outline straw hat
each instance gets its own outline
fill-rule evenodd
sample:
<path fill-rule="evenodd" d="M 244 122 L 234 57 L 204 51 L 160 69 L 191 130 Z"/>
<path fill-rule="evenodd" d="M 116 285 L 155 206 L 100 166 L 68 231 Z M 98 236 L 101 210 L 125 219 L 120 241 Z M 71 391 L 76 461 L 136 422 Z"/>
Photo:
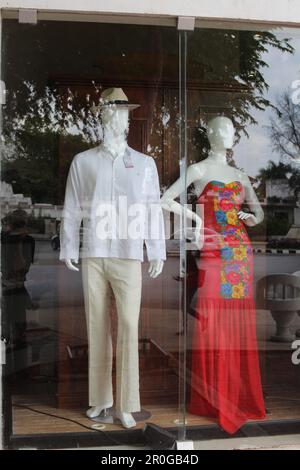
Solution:
<path fill-rule="evenodd" d="M 108 88 L 101 93 L 101 96 L 99 101 L 99 105 L 93 105 L 91 108 L 92 112 L 95 113 L 99 112 L 104 106 L 115 105 L 119 107 L 123 107 L 127 108 L 131 111 L 139 107 L 139 104 L 130 104 L 128 98 L 122 89 L 123 88 Z"/>

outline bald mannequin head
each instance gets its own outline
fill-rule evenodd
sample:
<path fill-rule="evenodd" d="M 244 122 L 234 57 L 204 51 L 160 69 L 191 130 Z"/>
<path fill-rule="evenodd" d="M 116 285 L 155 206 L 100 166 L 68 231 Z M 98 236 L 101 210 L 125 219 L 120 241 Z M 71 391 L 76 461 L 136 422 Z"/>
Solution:
<path fill-rule="evenodd" d="M 232 148 L 234 141 L 235 128 L 234 127 L 232 121 L 228 118 L 224 116 L 219 116 L 212 119 L 208 122 L 207 129 L 207 134 L 212 150 L 224 149 L 228 149 Z"/>

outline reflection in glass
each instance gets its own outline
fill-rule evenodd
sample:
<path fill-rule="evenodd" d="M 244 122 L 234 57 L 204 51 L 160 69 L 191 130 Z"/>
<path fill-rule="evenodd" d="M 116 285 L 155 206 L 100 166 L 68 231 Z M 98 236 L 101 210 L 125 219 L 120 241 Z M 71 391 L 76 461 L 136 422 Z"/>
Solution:
<path fill-rule="evenodd" d="M 201 199 L 204 230 L 204 243 L 196 254 L 200 287 L 191 298 L 188 321 L 190 362 L 189 401 L 192 414 L 188 416 L 188 421 L 198 416 L 198 424 L 218 421 L 229 432 L 235 432 L 238 426 L 233 426 L 235 419 L 242 421 L 243 411 L 251 417 L 251 404 L 258 404 L 251 418 L 260 419 L 264 416 L 260 380 L 252 382 L 245 374 L 244 359 L 247 354 L 255 356 L 255 342 L 249 347 L 245 344 L 257 335 L 263 394 L 269 418 L 281 416 L 287 402 L 293 407 L 293 413 L 284 412 L 286 417 L 299 416 L 299 407 L 296 399 L 299 379 L 290 355 L 299 323 L 296 271 L 298 261 L 299 237 L 297 207 L 299 170 L 297 136 L 299 109 L 299 73 L 297 68 L 299 45 L 299 38 L 287 32 L 265 32 L 198 29 L 189 37 L 188 52 L 188 109 L 189 127 L 188 152 L 191 168 L 199 166 L 198 176 L 190 180 L 191 185 L 188 189 L 196 211 L 196 200 Z M 215 150 L 210 141 L 210 123 L 215 117 L 229 117 L 236 129 L 234 147 L 228 146 L 213 173 L 209 172 L 205 164 Z M 236 313 L 240 315 L 232 322 L 226 308 L 215 317 L 211 307 L 207 307 L 207 293 L 212 300 L 218 297 L 218 291 L 227 299 L 233 296 L 232 301 L 237 304 L 250 293 L 256 302 L 243 318 L 244 309 L 237 306 Z M 247 203 L 248 192 L 240 175 L 247 175 L 248 186 L 257 197 L 256 204 L 262 206 L 264 217 L 259 217 L 259 224 L 247 224 L 247 218 L 239 217 L 239 213 L 254 214 L 253 209 Z M 215 265 L 216 278 L 212 282 L 213 263 L 217 263 L 213 245 L 214 238 L 219 242 L 219 260 L 224 259 L 224 267 Z M 230 261 L 236 250 L 231 244 L 239 232 L 240 236 L 236 254 L 239 259 L 230 265 Z M 239 343 L 237 331 L 240 325 L 249 326 L 251 332 L 245 328 Z M 231 167 L 232 178 L 224 173 L 224 163 Z M 251 377 L 259 377 L 256 366 L 251 366 Z M 221 228 L 231 228 L 222 238 L 218 237 Z M 267 289 L 274 281 L 277 287 L 274 292 Z M 222 397 L 216 400 L 216 390 L 222 391 Z M 230 398 L 226 405 L 221 401 L 229 396 Z M 226 423 L 223 415 L 232 421 Z M 241 281 L 238 287 L 234 287 L 237 281 Z M 223 333 L 226 339 L 221 343 Z M 275 273 L 279 278 L 273 279 Z"/>
<path fill-rule="evenodd" d="M 131 114 L 128 142 L 130 147 L 153 158 L 158 169 L 160 186 L 165 188 L 178 170 L 178 44 L 177 31 L 173 29 L 130 25 L 62 22 L 39 22 L 34 28 L 8 19 L 3 27 L 5 64 L 4 78 L 8 88 L 4 117 L 2 178 L 11 188 L 11 193 L 3 198 L 4 215 L 21 206 L 29 216 L 28 232 L 35 241 L 35 260 L 28 273 L 25 285 L 34 304 L 34 309 L 26 308 L 23 352 L 27 361 L 12 382 L 9 370 L 7 377 L 11 382 L 11 392 L 14 422 L 13 432 L 18 434 L 60 432 L 87 432 L 94 423 L 85 414 L 88 407 L 88 350 L 83 291 L 80 274 L 67 270 L 64 264 L 59 262 L 61 217 L 67 176 L 71 162 L 76 154 L 97 146 L 103 138 L 101 119 L 93 111 L 93 105 L 97 105 L 103 90 L 112 87 L 121 87 L 132 102 L 142 105 Z M 176 248 L 165 264 L 163 275 L 157 279 L 149 279 L 148 263 L 143 263 L 143 286 L 139 328 L 139 359 L 141 403 L 146 412 L 137 428 L 142 428 L 146 418 L 162 426 L 177 427 L 182 420 L 178 405 L 178 367 L 179 343 L 178 332 L 181 327 L 180 304 L 178 291 L 179 253 Z M 112 324 L 112 344 L 115 352 L 117 334 L 116 307 L 113 297 L 108 291 Z M 40 412 L 75 420 L 79 425 L 53 417 L 50 421 Z M 106 430 L 122 430 L 119 424 L 106 423 Z M 112 359 L 112 381 L 116 380 L 115 353 Z M 82 226 L 79 231 L 79 242 L 82 249 L 84 230 Z M 23 54 L 17 54 L 22 44 Z M 167 249 L 172 251 L 172 242 Z M 80 423 L 89 428 L 80 428 Z"/>

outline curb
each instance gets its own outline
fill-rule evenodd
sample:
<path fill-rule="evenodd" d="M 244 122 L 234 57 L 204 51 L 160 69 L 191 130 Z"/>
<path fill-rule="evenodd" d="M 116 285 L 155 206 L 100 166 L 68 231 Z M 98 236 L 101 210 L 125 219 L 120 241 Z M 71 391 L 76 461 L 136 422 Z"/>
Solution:
<path fill-rule="evenodd" d="M 254 248 L 252 253 L 261 254 L 300 254 L 300 249 L 277 249 L 259 248 Z"/>

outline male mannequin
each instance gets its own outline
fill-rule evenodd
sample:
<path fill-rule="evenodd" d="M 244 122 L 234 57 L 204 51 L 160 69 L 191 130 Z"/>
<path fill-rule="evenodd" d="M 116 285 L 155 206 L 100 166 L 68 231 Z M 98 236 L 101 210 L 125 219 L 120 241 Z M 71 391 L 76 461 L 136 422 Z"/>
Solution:
<path fill-rule="evenodd" d="M 239 211 L 238 215 L 240 219 L 244 221 L 246 225 L 253 226 L 261 222 L 264 216 L 263 211 L 249 179 L 247 175 L 241 171 L 228 165 L 226 157 L 227 149 L 233 148 L 235 130 L 232 121 L 228 118 L 223 116 L 219 116 L 209 121 L 207 127 L 207 133 L 211 148 L 208 157 L 204 160 L 198 163 L 193 164 L 188 167 L 186 177 L 179 178 L 164 194 L 161 200 L 163 208 L 179 215 L 183 214 L 183 209 L 181 205 L 174 200 L 193 183 L 196 191 L 199 196 L 207 183 L 212 180 L 217 180 L 226 183 L 236 180 L 240 181 L 243 185 L 245 190 L 245 200 L 252 214 L 243 211 Z M 196 222 L 195 233 L 195 240 L 200 249 L 203 243 L 203 239 L 201 235 L 202 219 L 197 213 L 187 209 L 186 214 L 187 218 Z"/>
<path fill-rule="evenodd" d="M 89 399 L 91 407 L 87 412 L 88 417 L 93 418 L 99 415 L 105 409 L 113 406 L 111 377 L 112 357 L 108 310 L 108 285 L 110 284 L 116 298 L 118 314 L 117 366 L 117 394 L 116 413 L 123 426 L 127 428 L 135 426 L 135 421 L 131 413 L 140 410 L 138 386 L 138 316 L 140 307 L 142 246 L 143 240 L 114 238 L 114 217 L 109 217 L 108 237 L 102 240 L 103 233 L 98 230 L 100 225 L 94 222 L 109 201 L 114 209 L 118 197 L 127 197 L 128 202 L 135 204 L 140 198 L 145 201 L 159 203 L 159 187 L 156 167 L 153 159 L 138 153 L 128 147 L 127 140 L 129 111 L 139 106 L 130 104 L 122 89 L 106 89 L 101 96 L 102 105 L 93 108 L 94 112 L 100 111 L 103 134 L 103 141 L 98 147 L 77 155 L 72 162 L 67 183 L 63 222 L 61 228 L 61 249 L 60 258 L 70 270 L 79 271 L 77 267 L 78 231 L 82 217 L 84 222 L 83 263 L 83 283 L 88 324 L 89 354 Z M 150 277 L 155 278 L 162 272 L 165 256 L 165 244 L 163 230 L 161 225 L 161 236 L 156 240 L 144 237 L 150 264 L 149 271 Z M 162 215 L 160 206 L 155 223 L 151 218 L 151 223 L 162 224 Z M 87 217 L 82 216 L 83 205 L 87 211 Z"/>

